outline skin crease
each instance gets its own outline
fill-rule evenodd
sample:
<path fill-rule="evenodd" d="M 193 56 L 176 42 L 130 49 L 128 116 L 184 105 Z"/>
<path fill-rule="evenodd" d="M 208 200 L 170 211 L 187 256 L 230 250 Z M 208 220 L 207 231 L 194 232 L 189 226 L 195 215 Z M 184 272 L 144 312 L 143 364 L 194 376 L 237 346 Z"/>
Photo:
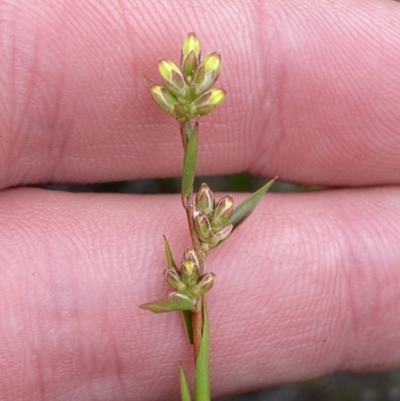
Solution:
<path fill-rule="evenodd" d="M 191 366 L 191 355 L 177 314 L 155 316 L 136 307 L 168 292 L 161 273 L 165 264 L 161 235 L 166 233 L 177 259 L 189 242 L 185 219 L 178 196 L 77 195 L 11 187 L 52 182 L 91 182 L 180 175 L 182 154 L 176 123 L 152 103 L 143 75 L 156 79 L 156 62 L 160 56 L 177 61 L 177 49 L 186 33 L 195 30 L 206 54 L 217 49 L 223 54 L 223 71 L 217 86 L 229 91 L 225 104 L 202 122 L 198 174 L 220 174 L 247 171 L 290 181 L 338 187 L 362 187 L 298 195 L 267 195 L 255 213 L 226 244 L 208 258 L 207 268 L 217 274 L 216 285 L 208 297 L 212 335 L 212 389 L 214 397 L 318 376 L 334 371 L 388 370 L 400 367 L 399 261 L 400 169 L 400 101 L 400 49 L 399 4 L 391 1 L 288 2 L 184 2 L 130 2 L 124 0 L 112 2 L 0 2 L 1 101 L 0 114 L 0 202 L 1 293 L 0 392 L 3 400 L 178 400 L 178 359 Z"/>

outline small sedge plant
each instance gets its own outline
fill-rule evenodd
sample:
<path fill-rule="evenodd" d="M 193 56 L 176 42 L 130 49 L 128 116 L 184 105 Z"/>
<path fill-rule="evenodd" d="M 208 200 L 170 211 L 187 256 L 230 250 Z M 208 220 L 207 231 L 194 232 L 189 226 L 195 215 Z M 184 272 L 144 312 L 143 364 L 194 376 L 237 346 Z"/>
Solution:
<path fill-rule="evenodd" d="M 195 369 L 194 401 L 210 401 L 209 360 L 209 322 L 205 300 L 205 294 L 212 288 L 215 278 L 215 273 L 205 271 L 205 261 L 208 255 L 228 239 L 232 233 L 253 211 L 274 180 L 271 181 L 234 208 L 233 198 L 230 194 L 216 202 L 214 195 L 208 185 L 203 183 L 195 194 L 193 190 L 198 149 L 200 117 L 213 112 L 226 98 L 226 90 L 213 88 L 221 72 L 221 56 L 214 52 L 201 59 L 200 42 L 194 33 L 189 33 L 183 43 L 179 68 L 173 61 L 159 59 L 158 67 L 163 85 L 158 85 L 149 80 L 151 95 L 158 106 L 177 121 L 184 151 L 181 198 L 186 214 L 192 244 L 184 251 L 181 264 L 176 264 L 167 240 L 164 236 L 164 243 L 167 266 L 163 271 L 164 279 L 173 288 L 167 298 L 160 299 L 140 305 L 141 308 L 157 313 L 177 311 L 181 313 L 188 341 L 193 346 Z M 182 401 L 192 401 L 191 393 L 182 365 L 180 365 L 180 384 Z"/>

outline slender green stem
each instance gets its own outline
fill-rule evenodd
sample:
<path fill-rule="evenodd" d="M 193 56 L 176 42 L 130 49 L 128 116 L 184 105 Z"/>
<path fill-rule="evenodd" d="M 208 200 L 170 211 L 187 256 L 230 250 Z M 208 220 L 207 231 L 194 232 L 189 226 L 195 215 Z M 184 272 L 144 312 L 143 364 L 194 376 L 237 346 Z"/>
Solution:
<path fill-rule="evenodd" d="M 204 274 L 204 254 L 202 250 L 200 241 L 196 232 L 195 227 L 194 216 L 195 208 L 193 200 L 193 187 L 189 195 L 186 197 L 182 195 L 182 204 L 185 209 L 191 238 L 194 249 L 199 259 L 199 268 L 200 274 Z M 196 361 L 200 346 L 202 334 L 203 321 L 202 314 L 202 297 L 198 301 L 198 306 L 196 311 L 192 312 L 193 339 L 194 351 L 194 357 Z M 180 131 L 184 152 L 186 152 L 188 141 L 187 123 L 180 123 Z"/>

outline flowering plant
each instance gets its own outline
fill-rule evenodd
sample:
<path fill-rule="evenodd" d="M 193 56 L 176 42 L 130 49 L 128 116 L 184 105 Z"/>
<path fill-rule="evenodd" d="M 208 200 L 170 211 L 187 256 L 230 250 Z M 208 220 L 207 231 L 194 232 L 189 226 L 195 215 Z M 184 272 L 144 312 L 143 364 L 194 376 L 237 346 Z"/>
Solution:
<path fill-rule="evenodd" d="M 189 33 L 182 44 L 180 66 L 169 60 L 160 59 L 158 67 L 163 85 L 158 85 L 149 80 L 151 95 L 160 108 L 177 120 L 184 150 L 182 181 L 182 203 L 185 209 L 192 243 L 184 252 L 182 262 L 178 265 L 174 259 L 168 241 L 164 238 L 167 266 L 163 272 L 164 278 L 172 288 L 167 298 L 160 299 L 140 305 L 141 308 L 157 313 L 181 311 L 189 343 L 193 345 L 196 372 L 195 379 L 195 401 L 210 401 L 209 366 L 209 323 L 204 295 L 212 288 L 215 278 L 215 273 L 205 271 L 205 260 L 209 253 L 225 242 L 232 233 L 253 211 L 262 197 L 272 184 L 274 179 L 257 191 L 235 208 L 232 195 L 228 195 L 216 202 L 214 194 L 207 184 L 202 184 L 195 194 L 193 188 L 198 149 L 200 117 L 210 113 L 224 101 L 226 94 L 224 89 L 212 88 L 221 73 L 221 57 L 216 51 L 201 59 L 200 42 L 194 33 Z M 181 395 L 183 401 L 191 401 L 191 395 L 182 365 L 180 371 Z M 196 120 L 193 127 L 191 120 Z"/>

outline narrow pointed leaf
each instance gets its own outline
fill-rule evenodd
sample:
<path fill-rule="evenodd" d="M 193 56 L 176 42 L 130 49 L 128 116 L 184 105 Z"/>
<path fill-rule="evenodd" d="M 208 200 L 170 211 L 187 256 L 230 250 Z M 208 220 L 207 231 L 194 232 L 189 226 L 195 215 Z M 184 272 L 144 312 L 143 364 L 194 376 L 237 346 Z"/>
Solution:
<path fill-rule="evenodd" d="M 165 250 L 168 266 L 172 267 L 177 268 L 177 266 L 174 260 L 169 244 L 167 240 L 166 236 L 164 236 L 164 242 Z"/>
<path fill-rule="evenodd" d="M 181 397 L 182 401 L 191 401 L 191 397 L 189 387 L 187 381 L 182 364 L 180 364 L 180 379 Z"/>
<path fill-rule="evenodd" d="M 188 142 L 184 157 L 184 162 L 182 178 L 182 193 L 185 198 L 190 195 L 192 191 L 195 174 L 196 162 L 197 162 L 198 140 L 198 123 L 196 123 Z"/>
<path fill-rule="evenodd" d="M 184 326 L 188 341 L 191 344 L 193 344 L 194 340 L 193 339 L 193 328 L 192 324 L 191 311 L 182 311 L 182 315 Z"/>
<path fill-rule="evenodd" d="M 226 224 L 227 225 L 232 224 L 234 230 L 247 219 L 254 210 L 259 202 L 263 196 L 272 185 L 276 179 L 275 178 L 269 182 L 246 199 L 233 211 L 232 215 Z"/>
<path fill-rule="evenodd" d="M 202 306 L 203 314 L 203 328 L 202 337 L 199 350 L 196 361 L 196 372 L 195 385 L 196 401 L 211 401 L 210 394 L 209 367 L 209 326 L 207 310 L 205 302 L 205 298 L 203 296 L 203 302 Z"/>
<path fill-rule="evenodd" d="M 190 310 L 194 307 L 194 303 L 189 299 L 185 299 L 184 296 L 174 297 L 174 298 L 170 297 L 163 299 L 156 300 L 151 302 L 140 305 L 139 307 L 143 309 L 151 311 L 155 313 L 161 313 L 175 311 L 185 311 Z"/>

